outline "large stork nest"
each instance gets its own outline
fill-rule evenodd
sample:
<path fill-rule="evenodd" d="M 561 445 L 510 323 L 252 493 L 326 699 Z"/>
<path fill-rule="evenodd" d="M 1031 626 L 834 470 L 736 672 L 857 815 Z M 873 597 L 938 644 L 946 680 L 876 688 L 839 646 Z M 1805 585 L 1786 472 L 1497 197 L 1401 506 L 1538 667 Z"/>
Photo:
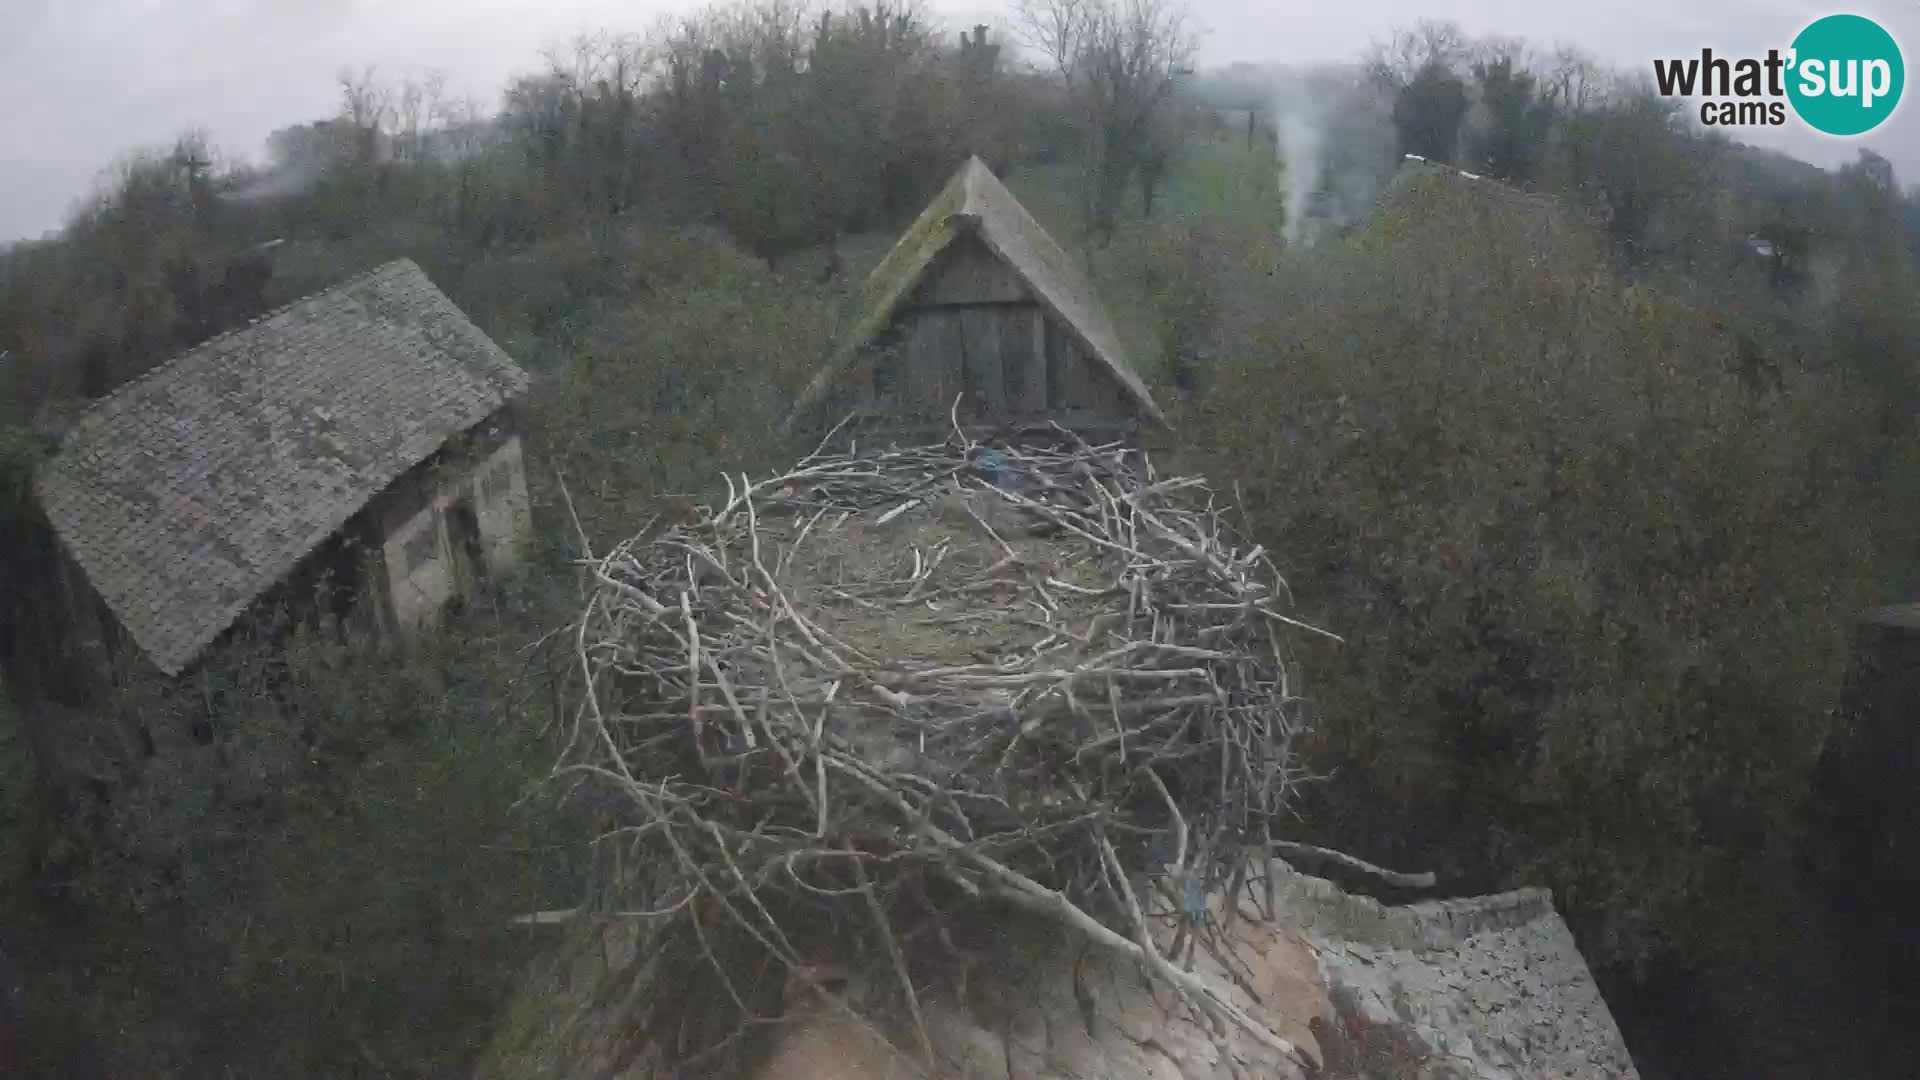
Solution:
<path fill-rule="evenodd" d="M 818 450 L 771 479 L 729 478 L 724 502 L 688 507 L 588 562 L 594 584 L 574 632 L 587 692 L 560 771 L 612 793 L 602 844 L 618 857 L 601 904 L 644 921 L 636 1047 L 670 1071 L 739 1072 L 742 1048 L 802 990 L 893 1034 L 903 1053 L 933 1067 L 921 999 L 959 951 L 958 933 L 1020 909 L 1141 962 L 1219 1034 L 1236 1027 L 1283 1054 L 1293 1049 L 1191 972 L 1195 948 L 1213 949 L 1246 895 L 1257 904 L 1278 824 L 1301 777 L 1290 752 L 1305 717 L 1288 657 L 1291 638 L 1318 631 L 1288 614 L 1287 588 L 1264 549 L 1235 538 L 1200 479 L 1159 476 L 1142 456 L 1118 444 L 1091 445 L 1063 431 L 1054 443 L 980 445 L 958 435 L 945 444 L 851 454 Z M 882 987 L 890 1007 L 853 1001 L 846 987 L 859 976 Z"/>

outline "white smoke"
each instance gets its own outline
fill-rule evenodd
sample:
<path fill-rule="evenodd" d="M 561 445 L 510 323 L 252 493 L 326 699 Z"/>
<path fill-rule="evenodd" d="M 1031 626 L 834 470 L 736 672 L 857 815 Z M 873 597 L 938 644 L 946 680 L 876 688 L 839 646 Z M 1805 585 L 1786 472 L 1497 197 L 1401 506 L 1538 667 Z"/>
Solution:
<path fill-rule="evenodd" d="M 1326 65 L 1304 69 L 1281 69 L 1274 72 L 1272 87 L 1281 161 L 1281 184 L 1284 195 L 1284 233 L 1289 243 L 1312 244 L 1322 233 L 1363 220 L 1395 168 L 1395 142 L 1388 108 L 1355 66 Z"/>
<path fill-rule="evenodd" d="M 1283 95 L 1278 103 L 1277 119 L 1281 160 L 1281 180 L 1284 197 L 1284 236 L 1289 245 L 1300 242 L 1310 197 L 1319 187 L 1323 166 L 1321 152 L 1323 126 L 1320 117 L 1313 111 L 1309 100 Z"/>
<path fill-rule="evenodd" d="M 279 166 L 269 171 L 257 173 L 221 193 L 220 197 L 226 201 L 238 203 L 252 203 L 302 193 L 316 184 L 324 175 L 324 170 L 318 166 L 304 163 Z"/>

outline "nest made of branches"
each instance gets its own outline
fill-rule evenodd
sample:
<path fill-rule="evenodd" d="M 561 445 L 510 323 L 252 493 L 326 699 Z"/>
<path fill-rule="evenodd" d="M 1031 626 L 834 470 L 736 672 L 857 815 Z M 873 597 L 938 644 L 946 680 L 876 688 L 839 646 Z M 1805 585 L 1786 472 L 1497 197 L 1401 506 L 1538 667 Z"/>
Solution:
<path fill-rule="evenodd" d="M 1220 1033 L 1233 1024 L 1279 1050 L 1292 1048 L 1189 972 L 1195 947 L 1212 947 L 1259 877 L 1294 786 L 1303 778 L 1291 751 L 1305 720 L 1289 660 L 1294 636 L 1324 633 L 1288 614 L 1287 588 L 1265 550 L 1236 538 L 1201 479 L 1158 476 L 1144 457 L 1120 444 L 1091 445 L 1063 430 L 1056 440 L 983 446 L 958 434 L 944 444 L 851 453 L 817 450 L 780 476 L 728 478 L 724 502 L 692 506 L 588 561 L 593 584 L 573 633 L 587 692 L 560 771 L 613 796 L 601 841 L 618 856 L 603 903 L 647 921 L 637 1045 L 674 1072 L 736 1056 L 801 987 L 888 1030 L 931 1070 L 935 1056 L 919 1000 L 962 950 L 955 931 L 1013 905 L 1142 961 Z M 898 1009 L 878 1017 L 846 988 L 879 981 Z"/>

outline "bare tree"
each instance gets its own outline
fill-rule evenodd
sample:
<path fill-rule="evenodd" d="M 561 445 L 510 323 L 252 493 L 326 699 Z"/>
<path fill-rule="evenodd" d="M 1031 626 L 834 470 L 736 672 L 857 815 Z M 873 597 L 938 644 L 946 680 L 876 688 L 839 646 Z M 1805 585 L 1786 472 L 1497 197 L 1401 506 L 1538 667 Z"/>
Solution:
<path fill-rule="evenodd" d="M 1014 7 L 1015 32 L 1043 54 L 1069 84 L 1074 83 L 1081 54 L 1081 44 L 1089 35 L 1088 27 L 1094 17 L 1093 10 L 1100 0 L 1018 0 Z"/>
<path fill-rule="evenodd" d="M 1067 88 L 1082 122 L 1085 138 L 1085 210 L 1092 232 L 1102 239 L 1110 237 L 1124 189 L 1140 167 L 1154 158 L 1155 121 L 1172 100 L 1178 77 L 1186 73 L 1199 45 L 1199 32 L 1180 0 L 1015 0 L 1016 30 L 1049 60 Z"/>
<path fill-rule="evenodd" d="M 567 50 L 549 49 L 544 52 L 550 75 L 561 80 L 581 98 L 633 97 L 638 94 L 648 70 L 649 50 L 641 38 L 633 35 L 603 32 L 578 35 Z"/>
<path fill-rule="evenodd" d="M 410 160 L 416 155 L 418 144 L 428 113 L 424 86 L 414 78 L 407 78 L 401 83 L 397 96 L 397 104 L 394 111 L 396 127 L 396 156 L 404 160 Z"/>
<path fill-rule="evenodd" d="M 395 156 L 402 160 L 412 160 L 421 156 L 426 138 L 442 115 L 441 102 L 444 92 L 446 77 L 443 71 L 430 69 L 420 76 L 409 75 L 401 81 L 397 93 L 392 94 L 395 150 Z"/>
<path fill-rule="evenodd" d="M 1555 53 L 1542 80 L 1543 88 L 1554 95 L 1563 108 L 1571 112 L 1580 113 L 1604 106 L 1608 99 L 1612 80 L 1599 62 L 1572 46 L 1561 46 Z"/>
<path fill-rule="evenodd" d="M 375 68 L 368 66 L 357 72 L 344 68 L 339 76 L 342 93 L 342 108 L 340 122 L 345 128 L 347 159 L 362 166 L 379 163 L 395 112 L 392 90 L 380 81 Z"/>
<path fill-rule="evenodd" d="M 470 96 L 456 98 L 443 98 L 436 101 L 433 127 L 442 133 L 448 155 L 455 161 L 466 161 L 480 151 L 487 114 L 478 101 Z"/>
<path fill-rule="evenodd" d="M 1373 43 L 1363 63 L 1365 71 L 1375 83 L 1391 91 L 1399 91 L 1410 84 L 1424 71 L 1436 68 L 1454 70 L 1462 65 L 1471 52 L 1468 40 L 1457 24 L 1445 21 L 1421 20 L 1412 27 L 1396 30 L 1386 41 Z"/>
<path fill-rule="evenodd" d="M 1492 67 L 1504 64 L 1516 70 L 1537 70 L 1544 66 L 1539 61 L 1532 46 L 1524 38 L 1494 35 L 1474 41 L 1460 54 L 1469 67 Z"/>

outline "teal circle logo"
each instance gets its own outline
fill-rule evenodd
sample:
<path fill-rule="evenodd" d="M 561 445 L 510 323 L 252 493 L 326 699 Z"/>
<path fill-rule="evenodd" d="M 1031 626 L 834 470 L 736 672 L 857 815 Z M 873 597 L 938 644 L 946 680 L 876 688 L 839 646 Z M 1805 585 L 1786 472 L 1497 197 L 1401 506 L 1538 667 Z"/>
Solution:
<path fill-rule="evenodd" d="M 1812 127 L 1831 136 L 1854 136 L 1872 130 L 1888 118 L 1897 107 L 1904 85 L 1904 62 L 1893 36 L 1875 22 L 1855 14 L 1825 16 L 1809 25 L 1793 40 L 1787 94 L 1797 114 Z"/>

